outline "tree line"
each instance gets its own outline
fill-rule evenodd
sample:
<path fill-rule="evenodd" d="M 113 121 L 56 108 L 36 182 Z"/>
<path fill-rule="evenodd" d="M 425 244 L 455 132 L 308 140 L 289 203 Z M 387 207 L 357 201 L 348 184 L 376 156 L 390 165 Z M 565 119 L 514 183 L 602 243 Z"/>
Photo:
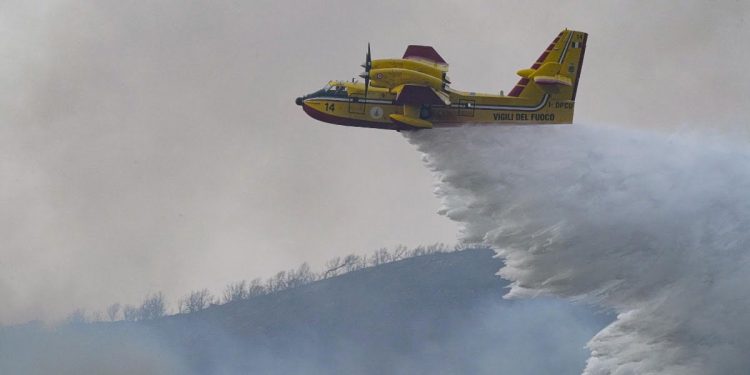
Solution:
<path fill-rule="evenodd" d="M 242 280 L 228 284 L 220 296 L 215 296 L 207 289 L 192 291 L 177 300 L 177 314 L 188 314 L 204 310 L 210 306 L 245 300 L 294 288 L 362 269 L 410 258 L 438 253 L 465 250 L 468 245 L 458 245 L 451 247 L 440 243 L 410 249 L 400 244 L 391 250 L 384 248 L 378 249 L 369 254 L 362 255 L 350 254 L 343 257 L 335 257 L 325 262 L 322 271 L 314 272 L 306 262 L 298 267 L 279 272 L 265 280 L 257 278 L 250 281 Z M 146 296 L 140 305 L 123 305 L 115 302 L 106 308 L 105 313 L 99 312 L 88 314 L 83 309 L 77 309 L 68 316 L 66 321 L 71 324 L 78 324 L 99 321 L 145 321 L 164 317 L 170 313 L 164 294 L 159 292 Z"/>

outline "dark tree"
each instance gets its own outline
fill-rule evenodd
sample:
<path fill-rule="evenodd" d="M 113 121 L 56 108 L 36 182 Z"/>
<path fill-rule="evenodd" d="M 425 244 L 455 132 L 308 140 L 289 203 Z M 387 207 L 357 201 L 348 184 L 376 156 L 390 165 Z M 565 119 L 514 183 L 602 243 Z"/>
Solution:
<path fill-rule="evenodd" d="M 138 320 L 150 320 L 157 319 L 162 317 L 166 314 L 166 310 L 165 301 L 163 293 L 159 292 L 146 297 L 139 310 L 139 315 Z"/>
<path fill-rule="evenodd" d="M 264 295 L 268 293 L 266 288 L 264 286 L 261 279 L 259 278 L 254 278 L 250 283 L 247 290 L 248 296 L 248 298 Z"/>
<path fill-rule="evenodd" d="M 225 288 L 223 298 L 224 303 L 241 300 L 247 299 L 249 296 L 248 286 L 246 280 L 241 281 L 230 284 Z"/>
<path fill-rule="evenodd" d="M 213 302 L 214 298 L 207 289 L 202 289 L 204 290 L 194 291 L 182 298 L 178 302 L 178 307 L 179 313 L 192 313 L 200 311 L 205 309 L 209 307 Z"/>

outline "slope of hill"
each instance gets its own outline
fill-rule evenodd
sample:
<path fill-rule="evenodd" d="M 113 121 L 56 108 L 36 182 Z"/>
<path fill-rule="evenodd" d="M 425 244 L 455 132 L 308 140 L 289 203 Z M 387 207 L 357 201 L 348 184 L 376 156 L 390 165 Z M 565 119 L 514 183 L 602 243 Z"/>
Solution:
<path fill-rule="evenodd" d="M 88 361 L 96 362 L 95 357 L 106 357 L 116 373 L 135 364 L 154 366 L 138 368 L 139 373 L 257 374 L 328 374 L 332 373 L 375 374 L 409 374 L 420 373 L 455 374 L 510 373 L 514 374 L 579 373 L 588 354 L 584 347 L 587 340 L 612 318 L 604 314 L 596 314 L 584 307 L 549 299 L 514 301 L 501 299 L 507 283 L 493 274 L 502 266 L 489 249 L 479 249 L 421 256 L 356 271 L 296 288 L 209 308 L 196 313 L 171 316 L 156 321 L 103 323 L 60 329 L 54 332 L 54 340 L 28 339 L 40 333 L 7 333 L 1 336 L 0 344 L 13 342 L 11 351 L 0 346 L 0 371 L 8 358 L 26 358 L 40 341 L 47 342 L 45 349 L 51 358 L 82 358 L 74 352 L 83 350 Z M 71 351 L 64 337 L 76 340 L 72 354 L 54 353 L 56 339 L 62 351 Z M 122 347 L 137 349 L 137 354 L 121 351 Z M 42 355 L 29 360 L 37 366 Z M 26 370 L 21 364 L 13 369 L 22 372 Z M 80 361 L 71 368 L 82 369 Z"/>

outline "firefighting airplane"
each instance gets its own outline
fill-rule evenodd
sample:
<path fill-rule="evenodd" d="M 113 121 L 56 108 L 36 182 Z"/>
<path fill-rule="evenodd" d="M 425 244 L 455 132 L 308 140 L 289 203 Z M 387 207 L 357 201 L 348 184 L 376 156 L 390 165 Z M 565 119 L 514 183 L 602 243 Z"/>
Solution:
<path fill-rule="evenodd" d="M 324 122 L 349 126 L 397 130 L 415 130 L 458 125 L 467 123 L 508 125 L 513 124 L 571 124 L 573 119 L 574 104 L 586 46 L 587 33 L 565 29 L 559 34 L 531 67 L 516 72 L 521 78 L 516 85 L 507 95 L 487 94 L 454 90 L 449 87 L 448 63 L 430 46 L 409 45 L 402 59 L 371 59 L 369 43 L 365 63 L 361 66 L 366 70 L 360 75 L 365 82 L 330 81 L 323 89 L 296 99 L 296 104 L 302 106 L 307 115 Z"/>

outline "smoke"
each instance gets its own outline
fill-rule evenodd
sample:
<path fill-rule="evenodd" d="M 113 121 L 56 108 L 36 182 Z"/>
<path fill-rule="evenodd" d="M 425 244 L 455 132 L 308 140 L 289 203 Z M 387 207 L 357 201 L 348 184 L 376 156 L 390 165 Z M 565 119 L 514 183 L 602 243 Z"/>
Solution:
<path fill-rule="evenodd" d="M 553 295 L 595 303 L 618 314 L 616 320 L 593 337 L 587 345 L 591 352 L 584 374 L 724 374 L 746 372 L 750 364 L 750 298 L 747 248 L 750 237 L 750 151 L 731 141 L 597 126 L 576 125 L 555 127 L 481 127 L 475 126 L 410 133 L 405 136 L 423 153 L 425 162 L 438 179 L 435 193 L 443 202 L 441 213 L 460 224 L 463 241 L 489 243 L 506 262 L 498 274 L 512 282 L 507 298 Z"/>
<path fill-rule="evenodd" d="M 487 248 L 420 256 L 356 271 L 300 287 L 212 307 L 201 311 L 153 320 L 85 323 L 74 318 L 59 326 L 46 326 L 40 323 L 0 328 L 0 374 L 208 374 L 497 374 L 500 367 L 509 374 L 572 374 L 583 370 L 588 353 L 584 347 L 587 340 L 614 318 L 558 298 L 507 300 L 501 298 L 508 283 L 493 274 L 503 261 L 493 258 L 493 252 Z"/>
<path fill-rule="evenodd" d="M 189 319 L 181 322 L 169 319 L 145 324 L 125 322 L 67 325 L 56 327 L 34 325 L 0 328 L 0 373 L 21 375 L 62 374 L 308 374 L 496 374 L 499 367 L 509 374 L 571 374 L 583 369 L 586 355 L 583 345 L 589 337 L 611 320 L 607 315 L 595 314 L 587 308 L 557 299 L 543 299 L 512 301 L 484 298 L 478 303 L 457 311 L 437 310 L 437 315 L 449 313 L 439 318 L 424 315 L 408 318 L 408 314 L 378 315 L 377 330 L 366 329 L 343 331 L 318 326 L 298 329 L 287 322 L 284 328 L 268 335 L 241 335 L 242 327 L 229 327 L 199 319 Z M 364 298 L 373 306 L 384 306 L 388 300 L 368 292 Z M 341 311 L 333 317 L 338 322 L 352 320 L 356 309 Z M 232 320 L 238 317 L 224 313 L 223 319 Z M 289 311 L 279 310 L 276 315 L 284 316 Z"/>
<path fill-rule="evenodd" d="M 138 374 L 190 375 L 196 373 L 191 371 L 183 354 L 165 345 L 162 339 L 144 327 L 125 324 L 115 328 L 103 325 L 50 327 L 39 324 L 30 324 L 24 326 L 0 328 L 0 374 L 31 375 L 57 374 L 64 375 L 93 374 L 121 375 Z"/>

